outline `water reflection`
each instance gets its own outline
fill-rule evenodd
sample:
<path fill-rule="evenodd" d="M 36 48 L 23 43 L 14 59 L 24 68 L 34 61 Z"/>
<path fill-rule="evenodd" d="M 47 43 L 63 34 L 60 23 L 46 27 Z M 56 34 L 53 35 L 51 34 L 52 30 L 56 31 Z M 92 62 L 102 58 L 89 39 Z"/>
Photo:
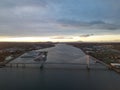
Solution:
<path fill-rule="evenodd" d="M 107 70 L 90 70 L 89 72 L 86 70 L 73 70 L 67 69 L 69 70 L 63 69 L 43 69 L 41 72 L 41 70 L 36 68 L 32 69 L 28 68 L 23 69 L 19 68 L 3 68 L 5 69 L 0 69 L 0 89 L 3 90 L 41 90 L 39 89 L 46 90 L 51 90 L 49 89 L 58 90 L 67 90 L 65 89 L 74 90 L 78 90 L 82 89 L 87 90 L 120 90 L 119 82 L 120 80 L 120 76 L 114 72 Z"/>
<path fill-rule="evenodd" d="M 74 65 L 73 63 L 77 64 L 84 63 L 86 64 L 86 58 L 84 57 L 85 55 L 81 50 L 68 45 L 60 44 L 55 47 L 54 47 L 46 49 L 42 49 L 48 51 L 48 59 L 45 65 L 45 69 L 44 67 L 42 70 L 39 68 L 0 68 L 0 90 L 120 90 L 120 84 L 119 86 L 120 79 L 120 75 L 112 71 L 107 70 L 105 67 L 100 64 L 96 64 L 96 66 L 95 68 L 94 63 L 91 59 L 91 64 L 93 64 L 94 65 L 90 65 L 91 69 L 89 71 L 81 65 Z M 46 64 L 52 62 L 56 63 L 58 64 Z M 60 66 L 63 67 L 58 69 L 58 68 L 56 67 Z M 62 63 L 71 63 L 69 64 L 60 64 Z M 52 66 L 53 66 L 53 68 L 49 68 Z"/>

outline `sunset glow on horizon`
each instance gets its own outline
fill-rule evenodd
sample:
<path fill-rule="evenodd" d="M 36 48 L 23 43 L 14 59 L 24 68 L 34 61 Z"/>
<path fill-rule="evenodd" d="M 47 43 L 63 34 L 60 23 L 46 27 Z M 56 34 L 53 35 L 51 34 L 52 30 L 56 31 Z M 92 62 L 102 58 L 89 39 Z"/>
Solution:
<path fill-rule="evenodd" d="M 44 37 L 2 37 L 0 38 L 0 42 L 82 42 L 80 41 L 85 42 L 120 42 L 120 39 L 117 37 L 120 37 L 120 35 L 101 35 L 103 36 L 99 35 L 97 36 L 91 36 L 87 37 L 79 36 L 58 36 Z"/>

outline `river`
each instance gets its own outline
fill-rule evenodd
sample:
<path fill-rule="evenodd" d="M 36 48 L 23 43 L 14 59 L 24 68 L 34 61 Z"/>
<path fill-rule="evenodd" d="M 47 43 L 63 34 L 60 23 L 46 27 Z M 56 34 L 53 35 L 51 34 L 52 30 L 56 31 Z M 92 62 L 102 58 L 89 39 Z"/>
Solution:
<path fill-rule="evenodd" d="M 86 63 L 86 56 L 80 49 L 73 47 L 69 45 L 61 44 L 59 44 L 54 47 L 45 49 L 42 50 L 44 51 L 48 51 L 48 55 L 47 60 L 43 69 L 42 70 L 39 68 L 7 68 L 9 67 L 4 68 L 0 68 L 0 90 L 120 90 L 120 84 L 119 86 L 120 79 L 120 75 L 113 71 L 108 70 L 107 68 L 100 64 L 95 64 L 93 60 L 90 60 L 90 70 L 88 70 L 85 68 L 87 64 Z M 85 63 L 85 67 L 81 69 L 81 65 Z M 47 63 L 54 63 L 52 66 Z M 81 64 L 76 66 L 76 64 Z M 61 64 L 64 63 L 66 64 Z M 75 64 L 75 65 L 71 65 L 74 64 Z M 96 68 L 99 67 L 101 68 Z"/>

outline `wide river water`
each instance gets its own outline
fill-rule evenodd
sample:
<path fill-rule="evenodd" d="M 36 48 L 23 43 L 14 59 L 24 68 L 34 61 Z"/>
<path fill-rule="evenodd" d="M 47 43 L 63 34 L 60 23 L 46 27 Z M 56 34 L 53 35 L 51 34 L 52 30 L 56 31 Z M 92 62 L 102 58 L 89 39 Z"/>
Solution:
<path fill-rule="evenodd" d="M 80 64 L 78 68 L 76 66 L 75 68 L 73 67 L 77 65 L 71 65 L 74 63 L 81 64 L 85 64 L 86 62 L 85 55 L 80 49 L 67 45 L 63 44 L 59 44 L 54 47 L 46 49 L 43 50 L 48 50 L 48 60 L 46 61 L 45 68 L 42 69 L 42 70 L 39 68 L 7 68 L 9 67 L 4 68 L 0 68 L 0 90 L 120 90 L 120 75 L 117 73 L 113 71 L 108 70 L 108 69 L 100 64 L 95 64 L 94 66 L 94 62 L 92 59 L 90 62 L 92 69 L 88 70 L 86 68 L 82 68 L 81 70 L 81 66 Z M 49 63 L 55 63 L 53 64 L 51 69 L 51 65 L 46 64 Z M 69 66 L 69 67 L 66 68 L 68 62 Z M 60 63 L 66 63 L 65 65 Z M 101 68 L 96 68 L 98 66 Z M 57 67 L 58 65 L 59 67 L 59 68 Z"/>

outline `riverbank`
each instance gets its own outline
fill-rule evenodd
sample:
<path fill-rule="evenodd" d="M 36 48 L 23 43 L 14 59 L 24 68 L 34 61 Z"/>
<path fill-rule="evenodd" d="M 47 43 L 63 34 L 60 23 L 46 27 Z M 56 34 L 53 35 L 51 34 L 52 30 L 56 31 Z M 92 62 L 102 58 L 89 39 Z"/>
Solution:
<path fill-rule="evenodd" d="M 98 62 L 108 67 L 108 68 L 113 70 L 117 72 L 118 73 L 120 73 L 120 69 L 118 68 L 114 68 L 116 67 L 111 66 L 111 63 L 119 63 L 120 59 L 120 55 L 119 57 L 120 54 L 119 47 L 118 47 L 120 43 L 81 43 L 83 44 L 77 43 L 71 43 L 71 45 L 72 45 L 83 50 L 83 52 L 95 58 L 96 59 L 100 60 L 96 62 Z M 119 50 L 114 50 L 117 48 Z"/>
<path fill-rule="evenodd" d="M 13 60 L 20 56 L 21 55 L 30 51 L 41 49 L 50 47 L 54 47 L 54 43 L 47 42 L 43 42 L 42 44 L 42 42 L 38 43 L 34 42 L 36 43 L 32 42 L 34 43 L 27 43 L 23 42 L 25 43 L 19 42 L 0 42 L 0 65 L 3 66 L 7 63 L 8 63 Z"/>

